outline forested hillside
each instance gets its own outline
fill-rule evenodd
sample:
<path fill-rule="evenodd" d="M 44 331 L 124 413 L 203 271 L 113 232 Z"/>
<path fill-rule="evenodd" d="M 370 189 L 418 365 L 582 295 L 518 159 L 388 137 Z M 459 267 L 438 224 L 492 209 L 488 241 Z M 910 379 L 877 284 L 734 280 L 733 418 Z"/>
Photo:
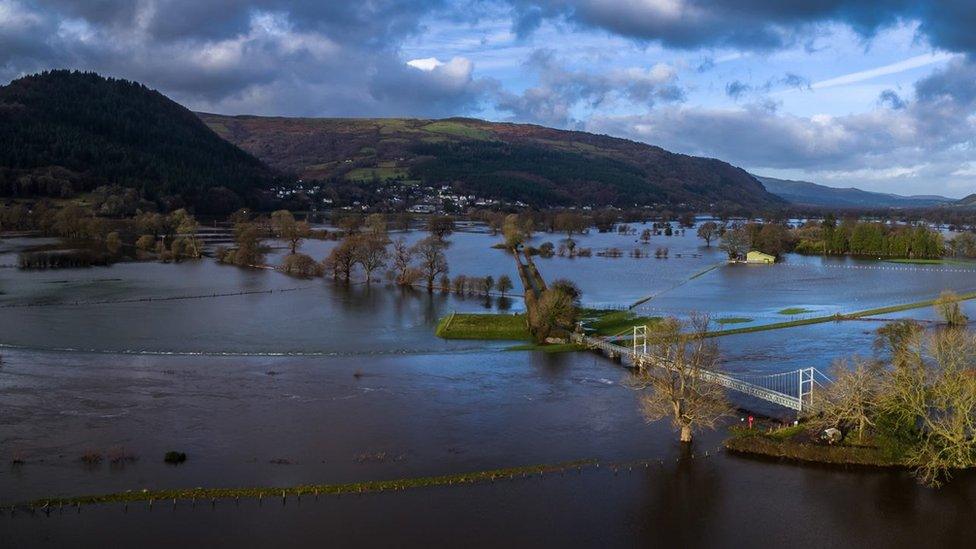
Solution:
<path fill-rule="evenodd" d="M 51 71 L 18 79 L 0 89 L 0 196 L 28 196 L 70 197 L 107 185 L 117 185 L 138 190 L 142 198 L 158 202 L 168 208 L 190 205 L 201 211 L 230 212 L 246 200 L 253 201 L 258 191 L 271 185 L 272 173 L 262 162 L 217 136 L 190 111 L 159 93 L 140 84 L 81 72 Z"/>
<path fill-rule="evenodd" d="M 611 137 L 523 124 L 495 123 L 470 119 L 424 120 L 420 119 L 310 119 L 200 114 L 201 118 L 219 134 L 279 170 L 307 180 L 380 184 L 393 181 L 430 185 L 450 185 L 459 192 L 526 203 L 538 207 L 565 205 L 622 206 L 682 203 L 704 207 L 729 204 L 757 208 L 786 203 L 770 193 L 749 173 L 721 161 L 672 153 L 658 147 Z"/>

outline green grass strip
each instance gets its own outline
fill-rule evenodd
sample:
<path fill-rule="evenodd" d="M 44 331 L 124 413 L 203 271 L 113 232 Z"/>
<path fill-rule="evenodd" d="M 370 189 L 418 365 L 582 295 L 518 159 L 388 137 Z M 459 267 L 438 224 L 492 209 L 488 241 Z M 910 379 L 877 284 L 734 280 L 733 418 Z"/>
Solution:
<path fill-rule="evenodd" d="M 938 298 L 928 300 L 876 308 L 846 314 L 838 313 L 831 315 L 762 325 L 707 332 L 706 337 L 717 337 L 747 333 L 780 329 L 836 321 L 849 320 L 932 306 Z M 958 295 L 961 302 L 976 299 L 976 292 L 970 292 Z"/>
<path fill-rule="evenodd" d="M 238 499 L 281 498 L 289 496 L 314 495 L 332 495 L 394 491 L 417 488 L 483 483 L 531 475 L 561 472 L 599 464 L 596 459 L 584 459 L 550 464 L 541 464 L 446 475 L 340 484 L 311 484 L 281 487 L 163 489 L 159 490 L 133 490 L 106 494 L 66 497 L 40 498 L 17 506 L 34 508 L 130 502 L 140 502 L 176 500 Z"/>
<path fill-rule="evenodd" d="M 714 322 L 721 325 L 732 324 L 738 324 L 754 322 L 752 318 L 742 317 L 724 317 L 714 319 Z"/>
<path fill-rule="evenodd" d="M 531 339 L 526 320 L 524 315 L 500 314 L 473 314 L 453 313 L 440 320 L 435 331 L 435 336 L 446 339 L 489 340 L 506 340 L 519 341 Z"/>
<path fill-rule="evenodd" d="M 785 308 L 777 312 L 782 315 L 789 315 L 789 316 L 808 313 L 815 312 L 814 310 L 801 307 L 792 307 L 790 308 Z"/>
<path fill-rule="evenodd" d="M 509 347 L 504 350 L 509 351 L 538 351 L 552 354 L 585 350 L 585 347 L 579 345 L 574 343 L 565 343 L 563 344 L 526 344 Z"/>

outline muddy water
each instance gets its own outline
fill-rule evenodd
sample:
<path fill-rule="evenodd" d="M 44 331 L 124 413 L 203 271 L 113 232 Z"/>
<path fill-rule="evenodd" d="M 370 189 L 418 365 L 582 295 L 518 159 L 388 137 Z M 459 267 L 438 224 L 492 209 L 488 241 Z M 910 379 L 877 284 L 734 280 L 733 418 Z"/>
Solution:
<path fill-rule="evenodd" d="M 504 351 L 507 343 L 441 341 L 430 334 L 444 313 L 496 309 L 497 302 L 389 288 L 295 280 L 272 272 L 238 270 L 204 261 L 174 265 L 122 264 L 109 268 L 31 273 L 0 269 L 0 340 L 4 361 L 0 371 L 0 501 L 7 503 L 30 498 L 168 487 L 281 485 L 395 478 L 591 458 L 611 462 L 656 458 L 659 467 L 613 475 L 605 469 L 474 487 L 453 487 L 259 506 L 252 502 L 190 508 L 94 507 L 75 514 L 0 515 L 0 546 L 103 546 L 108 538 L 117 546 L 226 545 L 373 546 L 446 544 L 535 546 L 742 545 L 843 546 L 873 542 L 885 546 L 964 546 L 975 540 L 970 518 L 976 478 L 963 474 L 940 492 L 919 487 L 904 473 L 813 469 L 716 455 L 720 434 L 704 433 L 695 445 L 695 458 L 682 458 L 666 423 L 644 424 L 620 368 L 592 354 L 553 355 Z M 545 275 L 577 280 L 590 304 L 622 306 L 656 292 L 647 312 L 707 309 L 714 315 L 773 317 L 784 307 L 855 309 L 934 295 L 946 287 L 968 290 L 976 273 L 880 269 L 884 264 L 797 258 L 771 268 L 723 267 L 687 280 L 722 258 L 687 235 L 669 239 L 670 259 L 556 258 L 538 261 Z M 726 337 L 721 341 L 726 369 L 737 371 L 784 371 L 807 365 L 822 367 L 853 352 L 869 353 L 876 322 L 848 322 Z M 488 247 L 496 238 L 482 233 L 453 234 L 449 255 L 453 274 L 514 274 L 507 256 Z M 138 458 L 122 466 L 81 464 L 82 453 L 122 449 Z M 582 238 L 586 247 L 633 246 L 633 236 L 591 234 Z M 186 452 L 190 459 L 178 468 L 164 465 L 161 458 L 168 449 Z M 309 242 L 306 251 L 323 257 L 331 243 Z M 925 318 L 928 310 L 900 314 Z M 17 242 L 1 249 L 15 255 Z"/>

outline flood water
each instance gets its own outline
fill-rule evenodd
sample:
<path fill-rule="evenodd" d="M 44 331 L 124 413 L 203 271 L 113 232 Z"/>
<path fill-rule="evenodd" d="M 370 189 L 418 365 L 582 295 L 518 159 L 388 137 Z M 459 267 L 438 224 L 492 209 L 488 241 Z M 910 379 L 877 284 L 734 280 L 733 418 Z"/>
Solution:
<path fill-rule="evenodd" d="M 169 505 L 97 506 L 49 514 L 0 514 L 0 547 L 209 546 L 661 546 L 752 546 L 845 547 L 872 543 L 884 547 L 971 546 L 976 537 L 972 520 L 976 475 L 959 475 L 942 490 L 923 488 L 904 472 L 824 469 L 744 459 L 717 452 L 722 432 L 702 433 L 690 455 L 682 453 L 667 422 L 645 424 L 620 367 L 592 353 L 554 354 L 507 351 L 508 342 L 446 341 L 432 336 L 437 319 L 450 312 L 497 310 L 499 301 L 402 290 L 382 284 L 337 286 L 330 281 L 293 279 L 271 271 L 243 270 L 205 260 L 178 264 L 128 263 L 105 268 L 35 272 L 0 268 L 0 506 L 37 498 L 160 488 L 270 486 L 404 478 L 595 458 L 605 464 L 602 468 L 480 485 L 289 501 L 249 501 Z M 655 238 L 649 248 L 668 246 L 669 258 L 554 258 L 536 260 L 546 278 L 571 278 L 582 288 L 586 305 L 624 307 L 652 295 L 638 310 L 648 315 L 707 311 L 713 318 L 746 317 L 758 324 L 786 318 L 778 311 L 795 306 L 819 313 L 857 310 L 932 297 L 943 289 L 974 290 L 976 273 L 963 268 L 917 268 L 880 262 L 790 257 L 785 264 L 765 267 L 723 265 L 691 278 L 722 261 L 721 251 L 703 246 L 689 234 Z M 781 372 L 811 365 L 825 370 L 835 358 L 869 353 L 878 321 L 856 321 L 729 336 L 719 340 L 726 370 Z M 511 257 L 489 247 L 498 240 L 482 230 L 452 234 L 448 255 L 452 274 L 515 276 Z M 635 236 L 596 233 L 580 237 L 581 247 L 633 249 Z M 81 463 L 83 453 L 122 450 L 138 458 L 123 465 Z M 0 265 L 16 263 L 16 252 L 39 241 L 10 238 L 0 243 Z M 648 459 L 657 465 L 612 473 L 606 464 Z M 320 259 L 334 243 L 310 240 L 302 250 Z M 189 461 L 175 468 L 161 461 L 168 450 L 185 451 Z M 789 415 L 734 396 L 737 404 L 773 414 Z M 932 318 L 928 309 L 899 313 L 903 317 Z M 536 240 L 558 242 L 559 235 L 542 235 Z"/>

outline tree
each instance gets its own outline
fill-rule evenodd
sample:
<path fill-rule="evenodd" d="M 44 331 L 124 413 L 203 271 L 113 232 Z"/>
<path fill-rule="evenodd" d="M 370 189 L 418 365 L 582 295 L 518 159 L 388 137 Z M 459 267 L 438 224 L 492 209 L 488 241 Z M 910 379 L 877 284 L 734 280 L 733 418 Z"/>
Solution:
<path fill-rule="evenodd" d="M 641 233 L 640 237 L 640 241 L 645 244 L 647 244 L 651 241 L 652 233 L 651 229 L 645 228 Z"/>
<path fill-rule="evenodd" d="M 324 260 L 323 264 L 325 271 L 331 273 L 333 279 L 337 280 L 341 279 L 347 282 L 350 280 L 352 271 L 356 263 L 356 258 L 355 243 L 348 237 L 332 249 L 328 257 Z"/>
<path fill-rule="evenodd" d="M 719 236 L 719 225 L 713 221 L 707 221 L 698 226 L 697 236 L 705 241 L 708 248 L 712 240 Z"/>
<path fill-rule="evenodd" d="M 587 229 L 587 222 L 583 215 L 577 212 L 563 212 L 556 215 L 553 223 L 555 230 L 566 233 L 567 239 L 572 240 L 573 234 L 580 233 Z"/>
<path fill-rule="evenodd" d="M 937 311 L 940 315 L 950 327 L 958 327 L 966 325 L 968 321 L 968 317 L 962 312 L 960 305 L 960 298 L 956 293 L 947 290 L 941 293 L 936 300 L 934 305 Z"/>
<path fill-rule="evenodd" d="M 366 228 L 369 233 L 375 236 L 381 236 L 385 238 L 387 231 L 387 223 L 383 214 L 376 213 L 370 215 L 366 218 L 365 225 Z"/>
<path fill-rule="evenodd" d="M 572 329 L 578 315 L 577 309 L 574 297 L 563 288 L 553 286 L 542 292 L 535 307 L 534 312 L 529 315 L 530 328 L 537 343 L 543 343 L 558 330 L 568 331 Z"/>
<path fill-rule="evenodd" d="M 813 393 L 813 405 L 810 409 L 815 411 L 812 421 L 821 428 L 835 427 L 845 431 L 850 427 L 856 430 L 858 442 L 862 442 L 867 429 L 874 426 L 883 379 L 879 365 L 856 357 L 851 363 L 843 360 L 837 361 L 832 368 L 832 382 L 824 388 Z"/>
<path fill-rule="evenodd" d="M 156 237 L 150 234 L 144 234 L 138 238 L 136 242 L 136 246 L 139 250 L 146 251 L 151 251 L 155 248 L 156 242 Z"/>
<path fill-rule="evenodd" d="M 917 338 L 918 348 L 909 354 L 914 358 L 893 369 L 885 378 L 878 407 L 886 422 L 893 424 L 889 429 L 900 441 L 904 448 L 905 461 L 914 468 L 916 476 L 925 484 L 939 486 L 954 470 L 973 466 L 976 453 L 976 378 L 973 374 L 973 366 L 976 361 L 976 340 L 966 330 L 948 329 L 935 332 L 926 339 Z"/>
<path fill-rule="evenodd" d="M 290 247 L 290 253 L 295 254 L 302 241 L 311 234 L 311 227 L 306 221 L 297 222 L 291 212 L 287 210 L 279 210 L 272 213 L 271 218 L 272 225 L 278 237 L 288 242 Z"/>
<path fill-rule="evenodd" d="M 722 236 L 720 248 L 727 253 L 730 260 L 739 260 L 745 257 L 751 246 L 751 239 L 748 231 L 746 227 L 739 225 L 727 230 Z"/>
<path fill-rule="evenodd" d="M 372 282 L 372 273 L 376 270 L 384 266 L 388 257 L 385 235 L 367 234 L 352 237 L 354 249 L 354 259 L 362 268 L 366 276 L 366 283 Z"/>
<path fill-rule="evenodd" d="M 293 253 L 285 257 L 283 263 L 278 269 L 285 273 L 296 276 L 305 277 L 311 277 L 320 276 L 323 271 L 323 265 L 317 262 L 311 257 L 302 253 Z"/>
<path fill-rule="evenodd" d="M 429 292 L 433 291 L 434 282 L 439 275 L 448 274 L 449 269 L 446 257 L 444 253 L 444 243 L 438 238 L 431 236 L 420 241 L 413 247 L 413 253 L 420 259 L 420 269 L 427 284 L 427 288 Z"/>
<path fill-rule="evenodd" d="M 489 275 L 481 279 L 481 289 L 484 295 L 488 296 L 495 287 L 495 282 L 492 276 Z"/>
<path fill-rule="evenodd" d="M 643 415 L 648 422 L 669 418 L 674 428 L 679 431 L 680 442 L 690 443 L 695 432 L 707 428 L 714 428 L 721 419 L 731 414 L 733 410 L 726 399 L 724 390 L 720 385 L 706 381 L 702 373 L 718 371 L 718 357 L 717 346 L 711 339 L 703 337 L 708 328 L 708 318 L 702 315 L 694 315 L 688 325 L 692 334 L 683 334 L 686 324 L 676 318 L 666 318 L 647 327 L 650 355 L 654 357 L 654 363 L 641 367 L 630 381 L 631 386 L 641 391 L 640 406 Z"/>
<path fill-rule="evenodd" d="M 501 275 L 498 279 L 496 286 L 497 290 L 501 293 L 504 298 L 507 292 L 513 289 L 513 284 L 511 278 L 507 275 Z"/>
<path fill-rule="evenodd" d="M 393 252 L 392 256 L 394 272 L 394 278 L 397 284 L 405 284 L 410 270 L 413 257 L 413 250 L 407 244 L 405 238 L 401 237 L 393 242 Z"/>
<path fill-rule="evenodd" d="M 506 247 L 511 250 L 516 250 L 527 240 L 531 237 L 532 224 L 530 219 L 523 217 L 518 214 L 509 214 L 505 219 L 503 223 L 502 230 Z"/>
<path fill-rule="evenodd" d="M 122 243 L 118 232 L 113 231 L 108 234 L 105 242 L 107 250 L 113 255 L 118 253 L 122 246 Z"/>
<path fill-rule="evenodd" d="M 453 218 L 449 216 L 438 216 L 434 215 L 428 220 L 427 229 L 431 236 L 435 238 L 439 241 L 442 241 L 455 230 L 455 223 Z"/>
<path fill-rule="evenodd" d="M 180 209 L 173 212 L 169 215 L 169 226 L 174 228 L 181 241 L 179 246 L 180 250 L 174 250 L 174 255 L 184 257 L 199 258 L 202 254 L 202 245 L 196 235 L 199 225 L 195 218 L 184 209 Z"/>
<path fill-rule="evenodd" d="M 227 252 L 224 256 L 223 262 L 241 266 L 255 266 L 264 262 L 264 255 L 261 245 L 261 228 L 257 223 L 247 223 L 239 223 L 234 226 L 236 248 Z"/>

